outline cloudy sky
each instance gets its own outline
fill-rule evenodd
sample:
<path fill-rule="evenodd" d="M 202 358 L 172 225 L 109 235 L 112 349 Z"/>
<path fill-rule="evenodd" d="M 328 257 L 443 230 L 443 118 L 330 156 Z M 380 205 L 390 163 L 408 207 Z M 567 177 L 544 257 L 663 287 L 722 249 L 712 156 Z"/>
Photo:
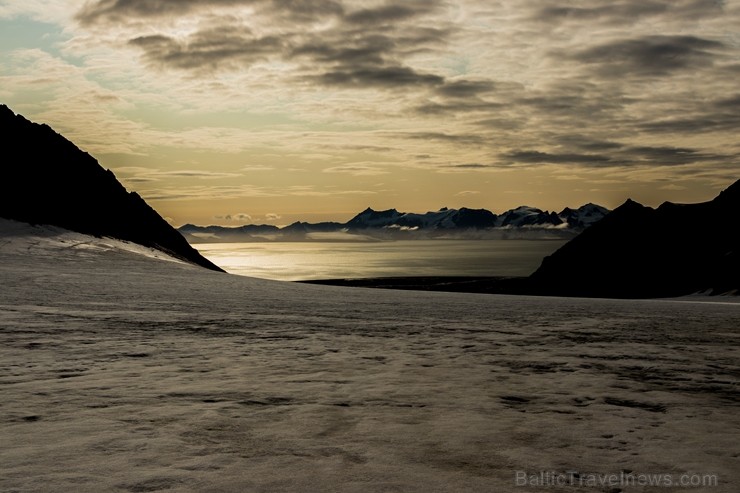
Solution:
<path fill-rule="evenodd" d="M 264 222 L 282 224 L 298 220 L 346 219 L 368 206 L 418 212 L 444 207 L 483 207 L 498 212 L 523 204 L 554 210 L 591 201 L 613 208 L 629 197 L 654 206 L 665 200 L 690 202 L 709 199 L 740 176 L 740 0 L 516 0 L 397 0 L 0 0 L 0 101 L 31 120 L 48 123 L 91 154 L 175 224 Z"/>

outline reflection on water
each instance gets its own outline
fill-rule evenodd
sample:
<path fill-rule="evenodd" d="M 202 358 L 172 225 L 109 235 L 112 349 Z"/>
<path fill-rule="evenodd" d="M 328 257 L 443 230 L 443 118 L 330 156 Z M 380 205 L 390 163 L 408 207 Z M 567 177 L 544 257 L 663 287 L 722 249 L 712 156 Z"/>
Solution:
<path fill-rule="evenodd" d="M 544 257 L 552 253 L 566 242 L 561 240 L 414 240 L 410 241 L 368 242 L 286 242 L 197 244 L 196 248 L 206 257 L 230 273 L 279 280 L 297 280 L 347 278 L 422 276 L 523 276 L 531 274 L 539 265 Z"/>

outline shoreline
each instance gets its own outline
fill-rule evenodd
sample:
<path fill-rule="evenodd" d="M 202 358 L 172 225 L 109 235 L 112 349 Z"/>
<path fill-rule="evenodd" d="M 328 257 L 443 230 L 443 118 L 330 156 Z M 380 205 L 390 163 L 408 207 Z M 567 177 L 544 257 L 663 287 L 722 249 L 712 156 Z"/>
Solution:
<path fill-rule="evenodd" d="M 404 276 L 400 277 L 344 278 L 291 281 L 296 283 L 351 287 L 423 291 L 513 295 L 530 296 L 546 296 L 584 298 L 611 298 L 600 296 L 553 294 L 537 288 L 529 277 L 519 276 Z M 740 303 L 740 294 L 734 291 L 724 293 L 711 294 L 707 292 L 675 296 L 636 297 L 616 296 L 610 299 L 643 300 L 667 300 L 724 303 Z"/>
<path fill-rule="evenodd" d="M 525 295 L 532 293 L 528 288 L 528 278 L 523 276 L 406 276 L 401 277 L 346 278 L 293 281 L 298 283 L 383 289 L 472 293 Z"/>

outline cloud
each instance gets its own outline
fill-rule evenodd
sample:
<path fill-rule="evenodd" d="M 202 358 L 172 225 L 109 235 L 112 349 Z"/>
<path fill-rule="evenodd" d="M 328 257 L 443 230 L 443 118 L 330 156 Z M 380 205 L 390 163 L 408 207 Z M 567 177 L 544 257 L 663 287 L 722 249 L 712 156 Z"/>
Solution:
<path fill-rule="evenodd" d="M 595 140 L 586 136 L 574 134 L 559 135 L 557 138 L 558 143 L 562 146 L 570 147 L 593 152 L 598 151 L 603 152 L 608 151 L 612 152 L 624 148 L 624 144 L 606 140 Z"/>
<path fill-rule="evenodd" d="M 496 162 L 484 163 L 439 164 L 433 168 L 435 172 L 445 174 L 466 174 L 486 172 L 493 172 L 513 169 L 516 167 L 524 167 L 523 163 L 517 164 L 504 160 Z"/>
<path fill-rule="evenodd" d="M 8 19 L 27 18 L 42 22 L 60 24 L 66 22 L 70 17 L 70 7 L 77 9 L 80 5 L 75 5 L 75 1 L 79 4 L 82 0 L 72 0 L 65 2 L 51 2 L 47 0 L 25 0 L 21 2 L 16 2 L 6 1 L 0 2 L 0 19 Z"/>
<path fill-rule="evenodd" d="M 468 196 L 477 195 L 481 193 L 480 191 L 470 190 L 465 190 L 456 193 L 455 196 L 463 196 L 461 197 Z"/>
<path fill-rule="evenodd" d="M 196 12 L 204 12 L 219 8 L 255 8 L 270 12 L 278 12 L 292 20 L 300 20 L 306 22 L 319 18 L 328 14 L 333 15 L 342 13 L 342 7 L 340 3 L 329 0 L 98 0 L 87 5 L 76 14 L 76 19 L 83 24 L 92 24 L 96 23 L 111 24 L 136 20 L 143 18 L 162 18 L 183 16 Z"/>
<path fill-rule="evenodd" d="M 473 163 L 469 163 L 465 164 L 460 164 L 448 165 L 444 166 L 445 168 L 460 169 L 467 169 L 471 170 L 480 169 L 484 169 L 496 167 L 497 166 L 487 164 Z"/>
<path fill-rule="evenodd" d="M 628 24 L 633 25 L 642 20 L 657 22 L 669 20 L 695 21 L 698 19 L 715 17 L 722 14 L 726 6 L 726 2 L 722 0 L 674 0 L 670 1 L 638 0 L 615 1 L 606 3 L 599 0 L 585 0 L 577 3 L 577 6 L 560 4 L 550 5 L 545 2 L 538 2 L 544 4 L 533 12 L 531 19 L 537 22 L 548 24 L 577 23 L 585 23 L 607 25 L 621 25 Z"/>
<path fill-rule="evenodd" d="M 85 24 L 100 22 L 112 23 L 134 17 L 161 17 L 169 15 L 181 15 L 200 8 L 207 8 L 217 5 L 232 5 L 242 3 L 237 0 L 181 0 L 177 1 L 167 0 L 98 0 L 83 7 L 76 15 L 76 19 Z"/>
<path fill-rule="evenodd" d="M 707 114 L 699 116 L 687 118 L 673 118 L 642 123 L 638 126 L 643 130 L 653 133 L 674 134 L 691 134 L 714 133 L 720 131 L 736 131 L 740 130 L 740 115 Z"/>
<path fill-rule="evenodd" d="M 367 67 L 354 67 L 332 70 L 312 78 L 323 85 L 345 87 L 376 87 L 396 89 L 400 87 L 413 86 L 434 86 L 442 83 L 444 79 L 438 75 L 421 73 L 410 68 L 401 66 L 369 66 Z"/>
<path fill-rule="evenodd" d="M 589 6 L 577 6 L 547 5 L 537 10 L 532 17 L 534 20 L 546 23 L 551 23 L 569 21 L 584 21 L 605 20 L 611 23 L 620 23 L 634 21 L 642 17 L 652 16 L 666 12 L 670 6 L 663 2 L 639 1 L 641 2 L 615 2 L 607 5 Z"/>
<path fill-rule="evenodd" d="M 269 213 L 265 214 L 265 220 L 269 222 L 276 221 L 282 218 L 281 217 L 279 214 L 273 213 Z"/>
<path fill-rule="evenodd" d="M 460 79 L 456 80 L 448 80 L 441 86 L 436 89 L 437 94 L 444 97 L 451 98 L 466 98 L 477 97 L 483 94 L 494 92 L 497 86 L 494 81 L 486 79 Z"/>
<path fill-rule="evenodd" d="M 686 190 L 686 187 L 684 186 L 673 184 L 669 184 L 659 187 L 660 190 L 679 191 Z"/>
<path fill-rule="evenodd" d="M 262 62 L 288 65 L 296 83 L 348 89 L 369 88 L 400 91 L 411 88 L 440 86 L 442 91 L 465 91 L 466 87 L 456 83 L 446 83 L 445 75 L 410 66 L 407 59 L 443 46 L 451 33 L 446 23 L 430 16 L 439 12 L 444 4 L 441 0 L 409 1 L 400 6 L 389 2 L 371 7 L 355 7 L 353 3 L 317 0 L 187 0 L 180 2 L 170 0 L 100 0 L 84 7 L 75 17 L 81 24 L 93 30 L 111 26 L 131 34 L 126 43 L 142 52 L 142 57 L 151 67 L 188 72 L 201 76 L 247 69 Z"/>
<path fill-rule="evenodd" d="M 394 137 L 416 140 L 427 141 L 437 141 L 446 143 L 450 143 L 458 145 L 473 146 L 478 146 L 485 143 L 485 139 L 483 136 L 474 134 L 453 134 L 441 132 L 433 132 L 413 132 L 393 134 Z"/>
<path fill-rule="evenodd" d="M 249 185 L 234 185 L 232 186 L 186 186 L 157 188 L 140 191 L 140 195 L 148 201 L 212 200 L 235 199 L 270 197 L 280 196 L 276 191 Z"/>
<path fill-rule="evenodd" d="M 339 144 L 323 145 L 320 147 L 327 149 L 336 149 L 353 151 L 368 152 L 376 153 L 397 152 L 399 149 L 396 147 L 385 146 L 364 144 L 353 144 Z"/>
<path fill-rule="evenodd" d="M 712 100 L 708 102 L 704 100 L 692 108 L 688 106 L 679 117 L 673 116 L 667 118 L 658 118 L 653 120 L 641 122 L 637 127 L 642 131 L 660 134 L 702 134 L 715 132 L 735 132 L 740 130 L 740 95 L 736 95 Z"/>
<path fill-rule="evenodd" d="M 609 118 L 615 113 L 622 111 L 636 101 L 616 91 L 605 92 L 603 88 L 591 82 L 575 81 L 560 81 L 556 83 L 551 83 L 547 89 L 534 94 L 520 95 L 515 99 L 516 104 L 523 107 L 520 111 L 526 108 L 557 117 L 588 118 L 591 122 L 596 118 Z"/>
<path fill-rule="evenodd" d="M 233 214 L 219 215 L 213 217 L 216 219 L 229 221 L 240 222 L 247 222 L 252 220 L 252 216 L 248 214 L 244 213 L 237 213 Z"/>
<path fill-rule="evenodd" d="M 416 1 L 411 0 L 404 3 L 404 5 L 389 4 L 374 8 L 364 8 L 353 12 L 347 15 L 345 19 L 347 23 L 365 26 L 386 25 L 418 16 L 422 10 L 426 13 L 433 11 L 437 7 L 436 2 Z"/>
<path fill-rule="evenodd" d="M 184 41 L 161 35 L 142 36 L 130 40 L 128 44 L 142 49 L 146 60 L 155 65 L 187 70 L 206 71 L 243 67 L 247 67 L 259 61 L 267 60 L 276 50 L 281 48 L 282 42 L 280 38 L 275 36 L 259 37 L 253 35 L 249 29 L 232 27 L 200 31 Z"/>
<path fill-rule="evenodd" d="M 305 72 L 301 80 L 331 87 L 401 89 L 412 87 L 434 87 L 443 85 L 446 79 L 442 75 L 416 69 L 407 65 L 403 60 L 414 54 L 437 47 L 447 38 L 449 31 L 434 26 L 394 25 L 365 26 L 361 28 L 353 26 L 353 21 L 346 19 L 334 28 L 317 34 L 304 34 L 293 38 L 290 50 L 282 56 L 284 60 L 300 62 Z M 399 9 L 418 19 L 424 13 L 425 9 L 411 11 L 405 7 Z M 377 17 L 368 17 L 365 23 L 369 23 Z M 394 12 L 400 8 L 392 7 Z M 395 17 L 396 22 L 402 18 Z"/>
<path fill-rule="evenodd" d="M 453 102 L 437 102 L 429 101 L 417 106 L 414 110 L 417 114 L 434 116 L 439 115 L 459 113 L 467 113 L 478 112 L 489 113 L 505 106 L 500 103 L 489 102 L 477 100 L 464 100 Z"/>
<path fill-rule="evenodd" d="M 236 177 L 241 175 L 235 173 L 211 171 L 205 170 L 174 170 L 166 171 L 141 167 L 116 167 L 115 172 L 121 175 L 127 182 L 148 182 L 164 180 L 172 178 L 203 179 L 215 179 Z"/>
<path fill-rule="evenodd" d="M 326 168 L 322 171 L 326 173 L 344 173 L 359 176 L 369 176 L 387 174 L 387 170 L 378 167 L 377 163 L 353 163 Z"/>
<path fill-rule="evenodd" d="M 723 109 L 740 110 L 740 93 L 729 97 L 716 100 L 711 103 L 712 106 L 718 109 Z"/>
<path fill-rule="evenodd" d="M 626 149 L 625 153 L 627 157 L 632 157 L 635 161 L 648 164 L 655 166 L 673 166 L 701 162 L 721 160 L 726 159 L 728 156 L 702 152 L 696 149 L 678 147 L 662 146 L 639 146 Z"/>
<path fill-rule="evenodd" d="M 512 165 L 527 164 L 545 164 L 570 165 L 593 168 L 614 167 L 648 166 L 655 167 L 678 166 L 696 163 L 723 161 L 731 156 L 704 152 L 696 149 L 666 146 L 617 146 L 609 155 L 599 154 L 555 153 L 544 152 L 537 150 L 519 150 L 503 154 L 502 158 L 508 160 Z"/>
<path fill-rule="evenodd" d="M 101 0 L 82 9 L 76 16 L 80 23 L 89 26 L 122 23 L 141 30 L 140 21 L 158 19 L 159 23 L 149 22 L 146 34 L 130 37 L 128 44 L 141 50 L 147 62 L 166 68 L 202 72 L 237 69 L 251 66 L 258 61 L 271 60 L 301 64 L 303 78 L 332 86 L 360 86 L 381 87 L 443 84 L 444 78 L 437 74 L 420 72 L 401 61 L 408 55 L 421 52 L 443 41 L 449 32 L 434 25 L 418 25 L 420 19 L 437 10 L 441 3 L 436 0 L 407 2 L 403 5 L 387 4 L 372 8 L 348 9 L 341 3 L 322 0 L 207 0 L 203 1 L 141 0 Z M 200 12 L 200 21 L 196 18 L 190 29 L 177 35 L 166 34 L 166 20 L 171 23 Z M 222 14 L 215 25 L 205 21 L 218 7 Z M 316 22 L 325 23 L 324 28 L 316 29 Z M 253 11 L 246 17 L 242 12 L 245 8 Z"/>
<path fill-rule="evenodd" d="M 560 57 L 569 58 L 585 64 L 594 65 L 601 74 L 612 76 L 623 76 L 629 74 L 647 76 L 665 76 L 677 71 L 688 70 L 710 66 L 725 47 L 722 42 L 688 35 L 652 35 L 634 39 L 623 39 L 584 49 L 572 54 L 559 54 Z"/>
<path fill-rule="evenodd" d="M 473 78 L 447 78 L 434 84 L 424 101 L 416 106 L 414 111 L 421 115 L 436 116 L 445 114 L 481 112 L 486 113 L 491 113 L 507 106 L 500 102 L 491 100 L 490 96 L 507 96 L 512 88 L 512 84 L 497 83 L 489 79 Z"/>
<path fill-rule="evenodd" d="M 315 186 L 307 185 L 294 185 L 281 190 L 285 195 L 303 197 L 330 197 L 343 196 L 366 195 L 373 195 L 379 192 L 372 190 L 343 189 L 327 188 L 319 190 Z"/>
<path fill-rule="evenodd" d="M 265 165 L 261 165 L 257 164 L 258 165 L 248 165 L 241 168 L 241 170 L 246 172 L 263 171 L 270 171 L 275 169 L 274 166 Z"/>
<path fill-rule="evenodd" d="M 197 178 L 206 179 L 212 179 L 225 178 L 239 176 L 237 173 L 216 172 L 203 170 L 177 170 L 175 171 L 157 171 L 152 173 L 152 176 L 163 177 Z"/>
<path fill-rule="evenodd" d="M 511 161 L 516 164 L 573 164 L 595 166 L 612 165 L 610 156 L 588 154 L 566 153 L 549 153 L 536 150 L 518 150 L 509 153 L 503 154 L 502 157 Z"/>

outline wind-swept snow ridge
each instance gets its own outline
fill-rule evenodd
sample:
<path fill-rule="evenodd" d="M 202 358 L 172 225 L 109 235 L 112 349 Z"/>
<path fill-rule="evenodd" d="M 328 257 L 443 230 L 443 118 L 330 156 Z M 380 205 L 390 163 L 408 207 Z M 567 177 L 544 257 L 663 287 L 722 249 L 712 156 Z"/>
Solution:
<path fill-rule="evenodd" d="M 98 257 L 104 253 L 110 258 L 132 255 L 141 256 L 153 259 L 184 264 L 189 262 L 168 254 L 156 248 L 148 247 L 135 243 L 108 237 L 97 237 L 64 229 L 56 226 L 44 225 L 34 225 L 0 218 L 0 248 L 5 253 L 11 253 L 17 255 L 29 255 L 54 259 L 61 261 Z"/>

